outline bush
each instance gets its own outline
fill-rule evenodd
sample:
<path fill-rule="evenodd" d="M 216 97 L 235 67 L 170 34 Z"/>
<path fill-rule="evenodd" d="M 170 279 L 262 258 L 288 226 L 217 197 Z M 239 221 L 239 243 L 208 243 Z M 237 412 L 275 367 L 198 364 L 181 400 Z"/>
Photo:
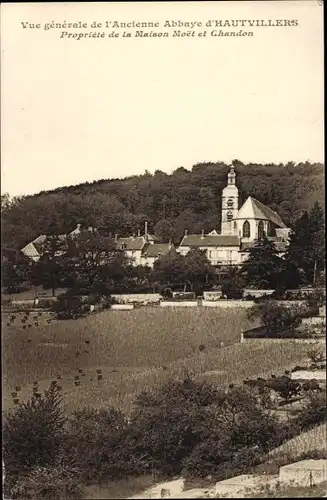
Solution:
<path fill-rule="evenodd" d="M 55 297 L 51 299 L 49 298 L 40 298 L 38 299 L 38 303 L 36 306 L 36 307 L 41 308 L 48 309 L 46 308 L 52 309 L 55 302 L 56 302 L 57 298 Z"/>
<path fill-rule="evenodd" d="M 327 418 L 326 389 L 319 392 L 313 391 L 308 392 L 306 403 L 304 407 L 298 414 L 296 420 L 297 425 L 302 429 L 306 429 L 320 424 L 326 422 Z"/>
<path fill-rule="evenodd" d="M 207 433 L 202 435 L 201 441 L 195 446 L 191 452 L 183 461 L 183 474 L 187 477 L 206 477 L 209 473 L 218 481 L 247 471 L 249 467 L 258 464 L 262 459 L 268 449 L 281 443 L 287 434 L 283 426 L 279 424 L 276 418 L 268 413 L 259 403 L 253 391 L 233 387 L 225 396 L 224 400 L 217 406 L 212 406 L 207 414 L 206 423 Z"/>
<path fill-rule="evenodd" d="M 76 319 L 80 317 L 84 316 L 85 312 L 89 309 L 87 304 L 83 303 L 83 298 L 79 295 L 74 295 L 67 291 L 66 293 L 59 295 L 57 300 L 52 306 L 52 310 L 56 315 L 56 319 Z"/>
<path fill-rule="evenodd" d="M 268 300 L 261 304 L 253 306 L 248 312 L 248 318 L 252 319 L 256 317 L 259 318 L 267 333 L 273 333 L 288 329 L 292 330 L 299 326 L 301 321 L 299 308 L 292 308 L 277 304 L 274 301 Z"/>
<path fill-rule="evenodd" d="M 206 427 L 204 409 L 219 399 L 219 392 L 213 387 L 205 383 L 195 382 L 188 377 L 183 381 L 169 381 L 153 391 L 141 393 L 137 398 L 135 404 L 135 409 L 131 417 L 130 428 L 132 439 L 134 456 L 143 459 L 145 468 L 149 469 L 153 468 L 164 473 L 180 473 L 182 466 L 182 461 L 200 441 L 203 434 L 203 426 Z"/>
<path fill-rule="evenodd" d="M 121 411 L 114 408 L 110 407 L 106 409 L 86 409 L 79 411 L 75 411 L 69 422 L 65 444 L 65 454 L 70 461 L 75 461 L 78 463 L 82 476 L 85 481 L 95 480 L 112 479 L 126 476 L 136 471 L 127 446 L 127 433 L 128 425 L 127 420 Z"/>
<path fill-rule="evenodd" d="M 280 425 L 261 404 L 256 394 L 243 388 L 230 388 L 227 392 L 218 390 L 213 386 L 186 378 L 183 382 L 170 382 L 149 393 L 143 393 L 139 396 L 131 421 L 131 431 L 134 441 L 133 455 L 144 459 L 147 469 L 153 467 L 163 473 L 171 473 L 176 474 L 182 471 L 190 475 L 197 474 L 204 477 L 217 469 L 217 465 L 229 467 L 233 456 L 246 448 L 264 450 L 272 444 L 280 443 Z"/>
<path fill-rule="evenodd" d="M 160 296 L 161 294 L 164 299 L 172 298 L 173 296 L 173 294 L 171 288 L 165 287 L 162 289 L 161 289 L 160 294 Z"/>
<path fill-rule="evenodd" d="M 296 396 L 300 393 L 301 389 L 301 384 L 294 380 L 293 380 L 285 375 L 277 378 L 272 378 L 266 383 L 267 387 L 273 390 L 279 394 L 281 398 L 288 402 L 291 398 Z"/>
<path fill-rule="evenodd" d="M 62 411 L 62 400 L 59 387 L 53 382 L 49 389 L 45 391 L 43 396 L 35 390 L 30 400 L 26 403 L 20 403 L 17 408 L 6 416 L 4 424 L 3 437 L 3 445 L 4 461 L 6 465 L 6 473 L 9 474 L 18 472 L 27 471 L 35 467 L 47 467 L 54 464 L 59 453 L 64 433 L 64 425 L 65 421 Z"/>
<path fill-rule="evenodd" d="M 49 468 L 39 467 L 33 469 L 26 475 L 22 475 L 10 484 L 5 485 L 6 494 L 12 499 L 26 500 L 31 499 L 57 500 L 68 499 L 75 500 L 82 498 L 82 491 L 79 486 L 79 471 L 75 469 L 61 466 L 59 466 Z"/>

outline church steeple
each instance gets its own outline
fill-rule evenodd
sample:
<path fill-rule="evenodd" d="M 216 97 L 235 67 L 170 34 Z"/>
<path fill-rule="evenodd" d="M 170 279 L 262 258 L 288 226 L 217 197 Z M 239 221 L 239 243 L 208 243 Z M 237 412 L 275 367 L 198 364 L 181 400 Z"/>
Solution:
<path fill-rule="evenodd" d="M 228 185 L 232 185 L 234 186 L 236 182 L 236 175 L 235 170 L 233 165 L 232 165 L 228 174 Z"/>
<path fill-rule="evenodd" d="M 237 233 L 236 227 L 234 230 L 234 219 L 236 218 L 238 211 L 238 189 L 236 185 L 236 175 L 234 166 L 232 165 L 228 174 L 227 186 L 224 189 L 222 193 L 222 211 L 221 230 L 221 234 L 226 235 L 236 235 Z"/>

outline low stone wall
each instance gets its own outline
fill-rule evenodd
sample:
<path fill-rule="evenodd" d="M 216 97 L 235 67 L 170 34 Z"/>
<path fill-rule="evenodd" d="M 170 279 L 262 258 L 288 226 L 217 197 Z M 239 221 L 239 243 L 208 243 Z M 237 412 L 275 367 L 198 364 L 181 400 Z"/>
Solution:
<path fill-rule="evenodd" d="M 141 303 L 145 305 L 150 304 L 159 303 L 161 299 L 162 298 L 160 294 L 113 294 L 112 297 L 120 304 L 137 303 Z"/>
<path fill-rule="evenodd" d="M 291 373 L 291 379 L 296 380 L 326 380 L 326 371 L 324 370 L 300 370 Z"/>
<path fill-rule="evenodd" d="M 267 290 L 249 289 L 244 289 L 243 292 L 243 297 L 245 297 L 249 295 L 255 297 L 255 298 L 262 297 L 267 295 L 271 295 L 276 291 L 272 289 L 271 290 Z"/>
<path fill-rule="evenodd" d="M 111 306 L 111 310 L 132 310 L 134 309 L 134 305 L 132 304 L 114 304 L 112 305 Z"/>
<path fill-rule="evenodd" d="M 235 300 L 221 299 L 222 300 L 213 301 L 203 300 L 202 302 L 202 306 L 209 307 L 230 308 L 250 308 L 254 306 L 255 304 L 254 302 L 250 301 Z"/>
<path fill-rule="evenodd" d="M 303 300 L 276 300 L 278 301 L 274 301 L 279 305 L 281 305 L 287 307 L 295 307 L 306 306 L 306 302 Z"/>
<path fill-rule="evenodd" d="M 264 344 L 271 343 L 283 343 L 287 342 L 309 344 L 316 344 L 318 345 L 326 343 L 326 339 L 325 337 L 317 338 L 246 338 L 243 333 L 241 333 L 240 342 L 243 343 L 248 343 L 257 344 L 255 345 L 266 343 Z"/>
<path fill-rule="evenodd" d="M 163 307 L 198 307 L 198 302 L 196 301 L 161 301 L 160 306 Z"/>
<path fill-rule="evenodd" d="M 203 299 L 206 301 L 216 301 L 220 299 L 222 295 L 222 291 L 204 291 L 203 294 Z"/>

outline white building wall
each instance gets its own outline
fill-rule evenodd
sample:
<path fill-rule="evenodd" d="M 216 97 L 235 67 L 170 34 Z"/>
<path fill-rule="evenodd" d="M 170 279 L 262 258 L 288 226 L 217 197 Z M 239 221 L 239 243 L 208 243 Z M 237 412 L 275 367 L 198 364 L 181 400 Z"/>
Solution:
<path fill-rule="evenodd" d="M 127 256 L 131 261 L 134 266 L 142 265 L 142 254 L 141 250 L 131 251 L 133 250 L 125 250 L 125 252 Z"/>
<path fill-rule="evenodd" d="M 241 263 L 241 255 L 239 251 L 239 247 L 222 247 L 205 246 L 201 247 L 197 247 L 201 250 L 204 250 L 210 263 L 213 265 L 220 265 L 218 264 L 226 265 L 230 264 L 235 265 Z M 176 250 L 182 255 L 186 255 L 191 249 L 191 247 L 180 247 Z"/>

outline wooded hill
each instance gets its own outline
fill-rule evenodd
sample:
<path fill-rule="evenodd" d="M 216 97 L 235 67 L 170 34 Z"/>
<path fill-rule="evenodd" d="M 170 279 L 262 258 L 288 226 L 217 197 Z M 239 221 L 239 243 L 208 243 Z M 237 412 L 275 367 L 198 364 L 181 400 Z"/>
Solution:
<path fill-rule="evenodd" d="M 179 243 L 185 229 L 191 232 L 209 231 L 220 228 L 222 190 L 226 185 L 229 165 L 221 162 L 205 162 L 194 165 L 191 170 L 180 167 L 170 175 L 158 170 L 153 174 L 146 172 L 142 175 L 119 179 L 105 179 L 94 182 L 59 188 L 9 200 L 6 195 L 2 196 L 2 248 L 19 249 L 42 233 L 56 232 L 65 233 L 71 231 L 79 222 L 84 226 L 102 227 L 112 234 L 128 235 L 144 229 L 144 222 L 148 220 L 148 230 L 156 235 L 163 241 L 168 241 L 170 236 L 175 243 Z M 256 164 L 252 163 L 247 164 L 234 160 L 241 205 L 249 195 L 251 195 L 278 212 L 287 225 L 291 225 L 298 216 L 312 207 L 315 200 L 323 204 L 324 196 L 324 178 L 323 165 L 319 163 Z"/>

